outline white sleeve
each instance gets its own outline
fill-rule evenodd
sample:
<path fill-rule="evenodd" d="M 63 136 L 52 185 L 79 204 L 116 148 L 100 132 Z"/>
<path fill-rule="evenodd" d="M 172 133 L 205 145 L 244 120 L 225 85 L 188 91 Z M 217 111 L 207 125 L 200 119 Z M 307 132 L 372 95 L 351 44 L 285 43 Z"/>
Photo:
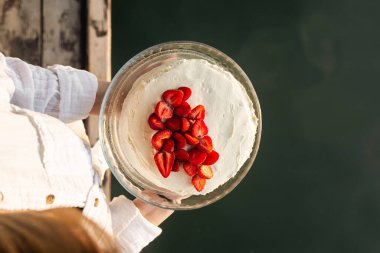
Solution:
<path fill-rule="evenodd" d="M 141 214 L 139 210 L 132 201 L 123 196 L 118 197 L 114 198 L 110 204 L 110 207 L 112 219 L 112 223 L 114 235 L 116 239 L 119 243 L 122 250 L 122 252 L 131 253 L 135 253 L 139 252 L 152 241 L 160 234 L 162 230 L 158 227 L 154 225 L 144 218 Z"/>
<path fill-rule="evenodd" d="M 0 52 L 0 109 L 2 109 L 7 108 L 9 111 L 10 105 L 10 99 L 11 99 L 13 95 L 15 90 L 15 86 L 12 79 L 11 79 L 7 73 L 6 68 L 5 58 Z"/>
<path fill-rule="evenodd" d="M 94 103 L 98 84 L 96 77 L 87 71 L 75 69 L 71 67 L 67 66 L 56 65 L 43 68 L 29 64 L 17 58 L 6 57 L 0 53 L 0 68 L 13 80 L 14 88 L 13 94 L 10 94 L 11 99 L 10 103 L 14 104 L 22 108 L 51 115 L 58 118 L 66 123 L 85 118 L 87 117 Z"/>

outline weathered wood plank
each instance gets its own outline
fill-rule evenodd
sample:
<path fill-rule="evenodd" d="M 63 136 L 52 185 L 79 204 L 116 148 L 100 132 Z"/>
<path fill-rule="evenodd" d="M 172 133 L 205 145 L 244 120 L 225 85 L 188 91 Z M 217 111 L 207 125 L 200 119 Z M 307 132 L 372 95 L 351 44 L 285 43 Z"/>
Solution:
<path fill-rule="evenodd" d="M 89 11 L 88 20 L 88 69 L 97 75 L 100 80 L 106 81 L 110 80 L 111 76 L 111 17 L 110 8 L 111 0 L 88 0 L 88 13 Z"/>
<path fill-rule="evenodd" d="M 41 65 L 41 0 L 0 0 L 0 51 L 4 53 L 5 55 L 20 58 L 32 64 Z"/>
<path fill-rule="evenodd" d="M 111 4 L 111 0 L 87 0 L 88 15 L 87 20 L 88 27 L 87 34 L 88 70 L 96 75 L 100 81 L 109 81 L 111 78 L 111 14 L 110 10 Z M 87 122 L 87 129 L 90 142 L 92 145 L 98 140 L 98 117 L 90 116 Z M 108 171 L 103 182 L 103 188 L 105 191 L 108 199 L 110 199 L 111 193 L 111 175 L 108 169 Z"/>
<path fill-rule="evenodd" d="M 59 0 L 43 0 L 43 40 L 42 65 L 45 66 L 55 64 L 69 65 L 76 68 L 84 68 L 83 60 L 83 56 L 85 52 L 85 48 L 83 48 L 84 36 L 86 29 L 81 17 L 81 12 L 82 8 L 81 1 L 75 0 L 67 0 L 63 1 Z"/>
<path fill-rule="evenodd" d="M 87 39 L 88 47 L 88 70 L 96 75 L 100 81 L 109 81 L 111 78 L 111 17 L 110 8 L 111 0 L 88 0 L 88 35 Z M 93 143 L 98 139 L 98 117 L 90 117 L 87 123 L 87 126 L 90 142 Z"/>

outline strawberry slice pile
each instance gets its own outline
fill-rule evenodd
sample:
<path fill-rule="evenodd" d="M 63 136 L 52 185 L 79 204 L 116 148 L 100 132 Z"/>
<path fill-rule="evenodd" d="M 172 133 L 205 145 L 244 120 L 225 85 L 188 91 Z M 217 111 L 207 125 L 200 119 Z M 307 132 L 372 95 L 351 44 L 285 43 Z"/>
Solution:
<path fill-rule="evenodd" d="M 192 90 L 187 87 L 181 87 L 176 90 L 167 90 L 162 95 L 162 100 L 157 103 L 154 112 L 149 116 L 148 121 L 150 128 L 157 131 L 153 136 L 151 140 L 152 145 L 156 151 L 154 157 L 155 162 L 162 176 L 166 178 L 173 172 L 178 172 L 182 168 L 191 177 L 191 181 L 196 190 L 200 192 L 204 189 L 207 180 L 213 178 L 213 171 L 210 165 L 212 165 L 217 162 L 219 155 L 213 148 L 212 138 L 208 135 L 208 128 L 204 121 L 205 115 L 205 109 L 203 105 L 199 105 L 193 108 L 185 101 L 191 96 Z"/>

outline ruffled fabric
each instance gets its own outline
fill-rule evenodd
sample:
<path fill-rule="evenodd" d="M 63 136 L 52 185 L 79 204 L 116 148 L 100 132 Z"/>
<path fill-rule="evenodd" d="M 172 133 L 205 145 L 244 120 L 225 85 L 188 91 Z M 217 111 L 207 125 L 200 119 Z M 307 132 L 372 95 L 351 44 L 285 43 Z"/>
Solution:
<path fill-rule="evenodd" d="M 139 211 L 132 201 L 128 199 L 124 196 L 120 196 L 113 199 L 110 205 L 114 235 L 119 243 L 122 250 L 124 252 L 134 253 L 139 252 L 159 235 L 162 231 L 160 228 L 154 225 L 144 218 Z"/>

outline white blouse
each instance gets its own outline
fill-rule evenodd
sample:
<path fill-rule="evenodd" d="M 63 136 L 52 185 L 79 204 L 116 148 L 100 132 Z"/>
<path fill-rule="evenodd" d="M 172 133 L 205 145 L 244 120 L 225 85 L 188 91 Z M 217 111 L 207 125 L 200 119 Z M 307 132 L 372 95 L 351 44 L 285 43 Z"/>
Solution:
<path fill-rule="evenodd" d="M 16 58 L 6 57 L 0 53 L 0 187 L 0 210 L 40 210 L 61 207 L 76 207 L 83 208 L 83 213 L 116 238 L 123 252 L 138 252 L 161 233 L 161 229 L 155 226 L 146 220 L 132 202 L 123 196 L 115 198 L 108 204 L 100 185 L 107 166 L 102 157 L 98 145 L 92 152 L 89 146 L 84 142 L 68 127 L 67 123 L 86 118 L 94 102 L 97 88 L 97 78 L 92 74 L 85 71 L 59 65 L 43 68 L 28 64 Z"/>

